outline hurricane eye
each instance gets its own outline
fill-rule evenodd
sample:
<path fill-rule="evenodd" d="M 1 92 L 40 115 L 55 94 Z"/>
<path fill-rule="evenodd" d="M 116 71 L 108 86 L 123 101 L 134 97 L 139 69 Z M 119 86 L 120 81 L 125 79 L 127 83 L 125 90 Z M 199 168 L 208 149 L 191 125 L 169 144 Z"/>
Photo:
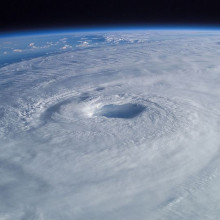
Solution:
<path fill-rule="evenodd" d="M 143 112 L 145 108 L 143 105 L 137 104 L 133 104 L 129 103 L 127 104 L 120 104 L 122 105 L 111 104 L 105 105 L 96 111 L 94 115 L 97 116 L 104 116 L 108 118 L 121 118 L 128 119 L 133 118 L 137 116 Z"/>

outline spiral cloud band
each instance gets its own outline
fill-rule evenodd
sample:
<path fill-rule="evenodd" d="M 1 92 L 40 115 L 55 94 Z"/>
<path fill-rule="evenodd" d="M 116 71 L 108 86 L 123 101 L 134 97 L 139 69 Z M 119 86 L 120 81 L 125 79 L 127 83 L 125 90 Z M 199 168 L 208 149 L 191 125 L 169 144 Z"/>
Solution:
<path fill-rule="evenodd" d="M 144 31 L 81 33 L 69 33 L 64 36 L 57 34 L 57 40 L 40 46 L 29 37 L 24 42 L 29 42 L 29 50 L 48 50 L 53 47 L 60 47 L 53 53 L 49 52 L 29 59 L 18 60 L 0 66 L 0 219 L 9 220 L 37 220 L 110 219 L 114 220 L 131 219 L 143 220 L 186 219 L 217 219 L 220 215 L 220 134 L 220 40 L 218 31 Z M 23 51 L 14 48 L 13 53 L 19 56 Z M 6 39 L 1 39 L 1 45 L 6 44 Z M 42 39 L 53 38 L 50 36 L 41 36 Z M 13 37 L 7 41 L 13 42 Z"/>

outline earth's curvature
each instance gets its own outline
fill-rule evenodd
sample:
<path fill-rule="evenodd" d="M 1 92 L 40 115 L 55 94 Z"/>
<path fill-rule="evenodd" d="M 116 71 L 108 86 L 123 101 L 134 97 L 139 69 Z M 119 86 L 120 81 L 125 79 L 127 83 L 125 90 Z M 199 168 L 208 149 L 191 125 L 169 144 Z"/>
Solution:
<path fill-rule="evenodd" d="M 9 35 L 0 37 L 0 219 L 5 220 L 104 220 L 135 220 L 218 219 L 220 215 L 220 61 L 220 32 L 216 30 L 154 30 L 103 31 L 44 33 L 29 35 Z"/>

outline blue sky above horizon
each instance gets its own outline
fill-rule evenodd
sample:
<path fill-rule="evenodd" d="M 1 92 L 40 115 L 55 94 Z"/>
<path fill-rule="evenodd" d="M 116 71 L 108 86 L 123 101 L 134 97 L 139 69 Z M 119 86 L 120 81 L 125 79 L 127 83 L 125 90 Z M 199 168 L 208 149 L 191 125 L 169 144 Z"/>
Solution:
<path fill-rule="evenodd" d="M 31 29 L 29 28 L 25 29 L 21 29 L 15 30 L 17 29 L 6 31 L 0 31 L 0 38 L 5 37 L 13 37 L 32 35 L 38 35 L 59 34 L 65 34 L 77 32 L 105 32 L 126 31 L 158 31 L 211 31 L 220 31 L 220 25 L 136 25 L 138 26 L 130 25 L 126 25 L 118 26 L 120 25 L 114 26 L 96 26 L 90 27 L 92 26 L 73 27 L 45 28 L 35 28 Z"/>

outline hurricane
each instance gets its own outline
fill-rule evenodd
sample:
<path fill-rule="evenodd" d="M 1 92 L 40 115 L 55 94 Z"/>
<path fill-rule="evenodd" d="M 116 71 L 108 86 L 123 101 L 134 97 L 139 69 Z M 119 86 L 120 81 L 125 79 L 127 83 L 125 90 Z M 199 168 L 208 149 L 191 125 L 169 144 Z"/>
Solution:
<path fill-rule="evenodd" d="M 47 33 L 17 36 L 4 36 L 0 38 L 0 205 L 0 220 L 76 220 L 80 219 L 133 220 L 218 219 L 220 214 L 220 97 L 220 32 L 216 30 L 164 30 L 129 30 L 56 33 Z"/>

